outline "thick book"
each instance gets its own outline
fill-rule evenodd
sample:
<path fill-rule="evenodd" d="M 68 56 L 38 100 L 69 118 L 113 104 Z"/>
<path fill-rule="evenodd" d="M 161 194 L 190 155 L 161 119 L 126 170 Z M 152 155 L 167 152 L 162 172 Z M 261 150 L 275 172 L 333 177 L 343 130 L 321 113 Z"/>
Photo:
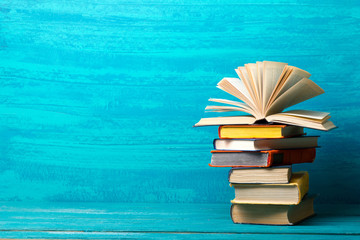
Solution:
<path fill-rule="evenodd" d="M 291 178 L 292 172 L 292 168 L 290 164 L 286 166 L 281 166 L 265 168 L 232 168 L 229 172 L 228 179 L 230 183 L 237 183 L 241 184 L 256 183 L 262 184 L 275 183 L 284 184 L 288 183 Z"/>
<path fill-rule="evenodd" d="M 269 124 L 258 124 L 254 125 L 223 125 L 218 128 L 219 138 L 259 138 L 280 138 L 304 135 L 304 131 L 302 127 L 292 126 L 287 125 Z"/>
<path fill-rule="evenodd" d="M 230 212 L 233 223 L 250 224 L 255 224 L 278 225 L 293 225 L 302 221 L 314 215 L 314 209 L 313 204 L 315 196 L 305 196 L 303 200 L 297 205 L 268 205 L 236 204 L 232 204 Z"/>
<path fill-rule="evenodd" d="M 265 168 L 271 166 L 286 165 L 304 163 L 311 163 L 314 161 L 316 154 L 316 148 L 308 148 L 306 149 L 292 149 L 278 150 L 256 151 L 229 151 L 215 150 L 211 151 L 212 155 L 210 166 L 213 167 L 261 167 Z"/>
<path fill-rule="evenodd" d="M 232 116 L 209 118 L 203 118 L 194 126 L 223 125 L 246 124 L 254 124 L 256 121 L 261 120 L 310 128 L 327 131 L 337 127 L 331 122 L 329 113 L 316 111 L 302 110 L 294 110 L 283 112 L 283 110 L 287 108 L 312 98 L 324 93 L 324 90 L 311 80 L 309 79 L 310 75 L 308 72 L 285 63 L 277 62 L 266 61 L 262 62 L 250 63 L 236 69 L 235 70 L 240 78 L 224 78 L 218 83 L 217 87 L 222 90 L 241 100 L 242 102 L 220 99 L 210 98 L 209 101 L 224 104 L 226 105 L 222 105 L 206 106 L 206 111 L 215 112 L 243 112 L 249 114 L 244 116 Z"/>
<path fill-rule="evenodd" d="M 318 146 L 317 141 L 319 136 L 304 136 L 300 137 L 285 138 L 263 139 L 214 139 L 213 145 L 216 150 L 229 150 L 250 151 L 259 151 L 275 149 L 288 149 L 309 148 L 313 148 Z"/>
<path fill-rule="evenodd" d="M 290 182 L 287 184 L 231 184 L 229 185 L 235 188 L 235 198 L 231 202 L 235 204 L 263 204 L 286 205 L 295 205 L 299 204 L 304 196 L 308 192 L 309 186 L 309 176 L 307 172 L 296 172 L 298 173 L 293 173 Z"/>

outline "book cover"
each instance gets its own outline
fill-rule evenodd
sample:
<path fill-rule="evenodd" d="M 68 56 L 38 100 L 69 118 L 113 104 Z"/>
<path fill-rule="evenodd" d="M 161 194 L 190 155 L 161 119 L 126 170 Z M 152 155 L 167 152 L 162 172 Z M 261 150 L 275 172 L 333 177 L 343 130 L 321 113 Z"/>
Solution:
<path fill-rule="evenodd" d="M 308 172 L 304 171 L 305 172 L 299 172 L 293 173 L 290 182 L 287 184 L 231 184 L 229 185 L 235 188 L 235 199 L 232 200 L 231 203 L 244 204 L 264 204 L 287 205 L 295 205 L 299 204 L 304 196 L 308 192 L 309 186 L 309 177 Z"/>
<path fill-rule="evenodd" d="M 316 148 L 306 148 L 304 149 L 290 149 L 278 150 L 256 151 L 233 151 L 215 150 L 211 151 L 212 155 L 211 163 L 209 165 L 212 167 L 265 167 L 296 164 L 303 163 L 309 163 L 313 162 L 316 156 Z"/>
<path fill-rule="evenodd" d="M 318 147 L 317 141 L 319 136 L 300 136 L 302 137 L 282 138 L 277 138 L 269 139 L 265 138 L 261 139 L 257 138 L 258 139 L 214 139 L 213 143 L 215 150 L 227 150 L 250 151 L 259 151 L 277 149 L 288 149 L 309 148 Z"/>
<path fill-rule="evenodd" d="M 269 124 L 254 124 L 252 125 L 225 125 L 219 126 L 218 132 L 219 134 L 219 138 L 225 139 L 230 138 L 245 138 L 249 139 L 254 138 L 280 138 L 298 136 L 304 135 L 304 131 L 302 127 L 292 126 L 287 125 Z"/>
<path fill-rule="evenodd" d="M 271 205 L 265 204 L 261 205 L 243 204 L 232 204 L 230 212 L 231 218 L 234 223 L 241 224 L 253 224 L 276 225 L 293 225 L 298 223 L 314 215 L 314 208 L 313 203 L 316 196 L 305 196 L 303 200 L 297 205 Z"/>

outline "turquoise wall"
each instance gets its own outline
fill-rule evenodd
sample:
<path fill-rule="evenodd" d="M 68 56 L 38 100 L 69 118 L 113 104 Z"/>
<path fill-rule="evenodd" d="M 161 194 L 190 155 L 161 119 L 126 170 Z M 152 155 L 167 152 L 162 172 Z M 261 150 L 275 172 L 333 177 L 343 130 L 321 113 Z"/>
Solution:
<path fill-rule="evenodd" d="M 208 97 L 229 97 L 214 86 L 224 76 L 235 77 L 234 67 L 259 60 L 282 61 L 309 71 L 312 79 L 325 90 L 325 94 L 301 104 L 298 108 L 331 112 L 333 121 L 339 128 L 330 132 L 307 131 L 311 134 L 321 135 L 317 158 L 313 164 L 297 165 L 296 169 L 310 171 L 310 192 L 320 193 L 319 202 L 360 203 L 359 181 L 360 155 L 359 151 L 360 57 L 360 5 L 358 1 L 270 1 L 198 1 L 172 0 L 143 1 L 89 0 L 63 1 L 59 0 L 41 1 L 2 0 L 0 7 L 0 200 L 23 201 L 29 200 L 54 201 L 181 202 L 228 202 L 234 194 L 227 181 L 228 168 L 208 168 L 212 139 L 217 136 L 217 128 L 191 128 L 203 116 Z"/>

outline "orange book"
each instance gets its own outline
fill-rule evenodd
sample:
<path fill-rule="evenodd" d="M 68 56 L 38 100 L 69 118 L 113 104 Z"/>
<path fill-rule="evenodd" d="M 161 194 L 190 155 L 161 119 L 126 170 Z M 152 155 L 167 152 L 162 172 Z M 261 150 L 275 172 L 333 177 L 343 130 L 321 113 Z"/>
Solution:
<path fill-rule="evenodd" d="M 214 167 L 266 167 L 284 165 L 288 165 L 302 163 L 310 163 L 314 161 L 316 154 L 316 148 L 308 148 L 306 149 L 290 149 L 278 150 L 256 151 L 231 151 L 215 150 L 211 151 L 212 155 L 211 164 L 210 162 L 209 166 Z"/>

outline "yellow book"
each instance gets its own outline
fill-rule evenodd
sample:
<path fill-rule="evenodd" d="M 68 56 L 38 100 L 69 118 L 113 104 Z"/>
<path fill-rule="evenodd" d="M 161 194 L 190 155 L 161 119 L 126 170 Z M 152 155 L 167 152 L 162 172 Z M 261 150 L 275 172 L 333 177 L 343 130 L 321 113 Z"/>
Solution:
<path fill-rule="evenodd" d="M 234 223 L 258 224 L 279 225 L 293 225 L 313 215 L 314 215 L 314 210 L 313 203 L 315 196 L 310 196 L 306 195 L 299 205 L 280 205 L 254 204 L 232 204 L 231 211 L 231 217 Z"/>
<path fill-rule="evenodd" d="M 293 126 L 285 125 L 224 125 L 219 127 L 219 137 L 222 138 L 282 138 L 287 137 L 304 135 L 304 131 L 302 127 Z"/>
<path fill-rule="evenodd" d="M 263 204 L 286 205 L 295 205 L 299 204 L 304 196 L 308 192 L 309 186 L 309 177 L 308 172 L 297 172 L 292 174 L 291 181 L 287 184 L 231 184 L 229 185 L 235 188 L 235 198 L 231 202 L 234 204 Z"/>

